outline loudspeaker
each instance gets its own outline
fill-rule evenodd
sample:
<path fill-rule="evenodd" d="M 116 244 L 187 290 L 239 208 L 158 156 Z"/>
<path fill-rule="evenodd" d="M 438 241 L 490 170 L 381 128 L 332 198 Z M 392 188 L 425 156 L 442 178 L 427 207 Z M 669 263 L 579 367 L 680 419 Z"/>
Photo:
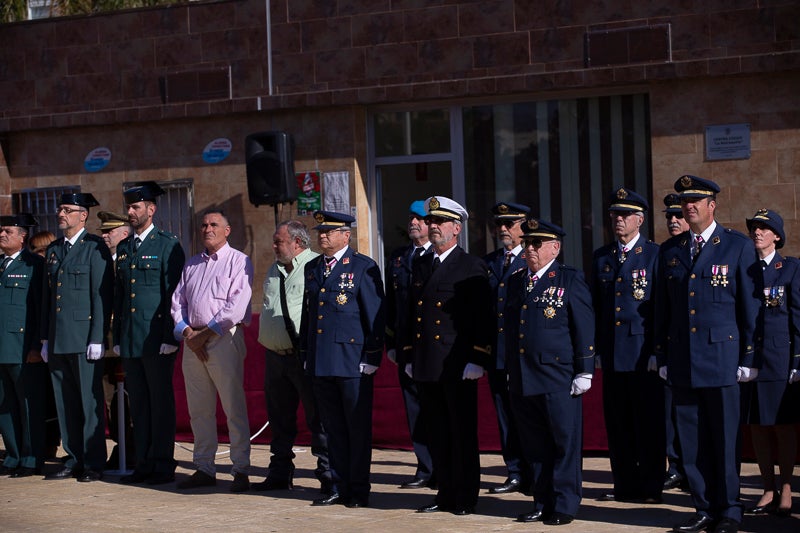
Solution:
<path fill-rule="evenodd" d="M 290 135 L 284 132 L 271 131 L 251 134 L 246 137 L 245 143 L 247 179 L 249 200 L 255 206 L 294 202 L 297 197 L 297 190 L 294 172 L 294 143 Z"/>

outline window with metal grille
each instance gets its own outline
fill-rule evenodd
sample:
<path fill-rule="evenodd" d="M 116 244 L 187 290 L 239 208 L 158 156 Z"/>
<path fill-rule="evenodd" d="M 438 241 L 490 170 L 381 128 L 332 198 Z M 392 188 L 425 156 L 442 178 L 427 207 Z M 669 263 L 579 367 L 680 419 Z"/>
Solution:
<path fill-rule="evenodd" d="M 63 187 L 28 189 L 12 193 L 12 204 L 14 213 L 31 213 L 39 222 L 38 228 L 32 229 L 33 233 L 41 231 L 49 231 L 56 235 L 59 235 L 57 216 L 57 211 L 62 195 L 80 192 L 80 186 L 67 186 Z"/>
<path fill-rule="evenodd" d="M 156 200 L 157 209 L 152 222 L 159 228 L 177 235 L 187 257 L 191 256 L 194 252 L 193 207 L 193 179 L 164 182 L 156 182 L 166 192 Z M 123 186 L 123 190 L 136 186 L 139 182 L 125 182 Z M 123 209 L 123 213 L 127 212 Z"/>

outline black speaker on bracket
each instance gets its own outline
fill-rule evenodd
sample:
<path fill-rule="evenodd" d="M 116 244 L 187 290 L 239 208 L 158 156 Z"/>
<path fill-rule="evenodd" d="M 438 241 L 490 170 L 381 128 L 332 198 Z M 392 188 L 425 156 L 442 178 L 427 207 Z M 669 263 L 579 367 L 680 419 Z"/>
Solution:
<path fill-rule="evenodd" d="M 246 137 L 245 144 L 246 166 L 249 200 L 254 206 L 265 205 L 271 205 L 294 202 L 297 197 L 297 188 L 294 173 L 294 142 L 288 133 L 277 131 L 270 131 L 251 134 Z"/>

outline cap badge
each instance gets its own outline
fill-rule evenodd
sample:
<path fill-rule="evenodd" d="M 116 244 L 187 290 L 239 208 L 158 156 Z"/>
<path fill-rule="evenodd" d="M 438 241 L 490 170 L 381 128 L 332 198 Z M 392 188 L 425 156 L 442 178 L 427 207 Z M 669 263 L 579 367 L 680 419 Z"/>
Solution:
<path fill-rule="evenodd" d="M 684 187 L 690 187 L 692 184 L 692 179 L 690 176 L 686 175 L 680 178 L 680 184 Z"/>
<path fill-rule="evenodd" d="M 535 230 L 539 228 L 539 224 L 538 220 L 534 219 L 530 219 L 527 223 L 529 229 Z"/>
<path fill-rule="evenodd" d="M 429 203 L 430 210 L 431 209 L 439 209 L 440 205 L 440 203 L 436 197 L 432 197 Z"/>
<path fill-rule="evenodd" d="M 322 223 L 325 221 L 325 218 L 323 214 L 321 213 L 317 213 L 315 216 L 315 218 L 316 222 L 321 224 Z"/>
<path fill-rule="evenodd" d="M 628 194 L 626 190 L 624 188 L 620 188 L 617 192 L 616 194 L 617 198 L 621 200 L 627 198 Z"/>
<path fill-rule="evenodd" d="M 508 206 L 505 204 L 500 204 L 498 207 L 498 212 L 501 214 L 507 214 L 508 212 Z"/>

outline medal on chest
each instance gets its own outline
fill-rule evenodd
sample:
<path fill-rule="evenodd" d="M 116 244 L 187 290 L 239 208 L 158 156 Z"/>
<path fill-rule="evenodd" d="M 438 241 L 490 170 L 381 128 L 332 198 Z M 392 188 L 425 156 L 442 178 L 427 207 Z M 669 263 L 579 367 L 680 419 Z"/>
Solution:
<path fill-rule="evenodd" d="M 712 271 L 712 277 L 710 283 L 710 285 L 715 287 L 720 286 L 727 286 L 729 282 L 727 278 L 729 267 L 728 265 L 712 265 L 711 269 Z"/>
<path fill-rule="evenodd" d="M 648 283 L 646 269 L 636 269 L 632 271 L 632 284 L 633 296 L 635 300 L 640 301 L 644 299 L 646 292 L 645 290 Z"/>

